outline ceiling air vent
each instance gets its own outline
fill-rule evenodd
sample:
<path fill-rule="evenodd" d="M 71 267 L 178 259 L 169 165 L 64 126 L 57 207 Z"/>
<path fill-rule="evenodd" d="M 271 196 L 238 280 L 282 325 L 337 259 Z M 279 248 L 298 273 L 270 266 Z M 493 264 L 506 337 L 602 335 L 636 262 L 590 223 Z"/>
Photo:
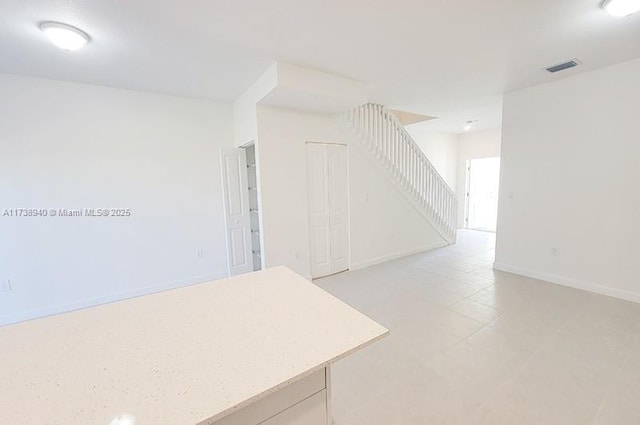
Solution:
<path fill-rule="evenodd" d="M 581 62 L 577 60 L 571 60 L 566 62 L 546 68 L 546 72 L 547 71 L 551 73 L 555 73 L 561 71 L 578 66 Z"/>

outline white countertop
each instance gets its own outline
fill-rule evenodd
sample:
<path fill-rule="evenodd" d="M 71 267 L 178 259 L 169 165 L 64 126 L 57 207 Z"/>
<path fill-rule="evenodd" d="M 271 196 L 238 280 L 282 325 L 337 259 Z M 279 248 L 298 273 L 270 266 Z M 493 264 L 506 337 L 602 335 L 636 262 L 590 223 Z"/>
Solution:
<path fill-rule="evenodd" d="M 0 422 L 15 425 L 110 425 L 115 418 L 122 415 L 134 416 L 136 425 L 191 425 L 207 420 L 216 420 L 269 394 L 386 335 L 388 330 L 283 266 L 272 269 L 132 299 L 0 328 Z"/>

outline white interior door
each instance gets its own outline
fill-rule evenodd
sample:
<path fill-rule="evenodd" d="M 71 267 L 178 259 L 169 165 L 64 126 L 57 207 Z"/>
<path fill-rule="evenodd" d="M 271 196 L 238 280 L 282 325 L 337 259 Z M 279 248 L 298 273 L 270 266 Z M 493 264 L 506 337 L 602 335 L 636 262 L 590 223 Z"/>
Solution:
<path fill-rule="evenodd" d="M 315 143 L 307 143 L 307 158 L 310 222 L 311 273 L 313 278 L 324 276 L 348 269 L 348 209 L 347 158 L 346 146 Z"/>
<path fill-rule="evenodd" d="M 328 152 L 326 144 L 307 143 L 307 159 L 310 219 L 310 249 L 311 273 L 313 278 L 331 274 L 330 227 L 329 192 L 328 161 Z"/>
<path fill-rule="evenodd" d="M 348 193 L 347 170 L 347 148 L 343 145 L 328 145 L 328 167 L 329 189 L 330 233 L 331 274 L 337 273 L 348 269 Z"/>
<path fill-rule="evenodd" d="M 497 219 L 500 165 L 500 158 L 483 158 L 469 160 L 468 176 L 467 227 L 473 229 L 496 231 Z"/>
<path fill-rule="evenodd" d="M 225 215 L 229 276 L 253 271 L 251 244 L 251 231 L 247 177 L 246 154 L 244 149 L 237 149 L 221 149 L 220 153 L 223 187 L 223 196 Z"/>

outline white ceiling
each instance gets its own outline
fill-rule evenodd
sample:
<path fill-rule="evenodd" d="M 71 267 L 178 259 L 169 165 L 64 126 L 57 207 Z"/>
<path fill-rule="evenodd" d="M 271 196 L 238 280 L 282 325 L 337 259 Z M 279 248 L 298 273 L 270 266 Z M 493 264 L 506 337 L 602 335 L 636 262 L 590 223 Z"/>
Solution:
<path fill-rule="evenodd" d="M 220 100 L 233 100 L 275 60 L 328 71 L 368 83 L 371 100 L 404 110 L 440 117 L 430 123 L 436 131 L 460 132 L 466 120 L 478 120 L 477 129 L 500 125 L 501 93 L 640 57 L 640 14 L 616 20 L 599 8 L 600 0 L 338 0 L 189 0 L 2 0 L 0 7 L 0 72 L 68 80 L 169 94 Z M 92 36 L 92 42 L 84 49 L 71 53 L 58 50 L 48 43 L 36 26 L 43 20 L 60 21 L 80 27 Z M 574 58 L 580 59 L 584 65 L 552 77 L 540 68 Z"/>

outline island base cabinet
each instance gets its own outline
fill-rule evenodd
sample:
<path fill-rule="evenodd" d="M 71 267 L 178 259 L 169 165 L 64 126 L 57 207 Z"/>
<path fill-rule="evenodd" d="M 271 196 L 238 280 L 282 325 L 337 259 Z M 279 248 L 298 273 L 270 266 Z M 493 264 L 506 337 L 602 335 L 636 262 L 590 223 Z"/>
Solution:
<path fill-rule="evenodd" d="M 212 425 L 330 425 L 330 393 L 329 389 L 330 375 L 329 367 L 284 387 L 260 400 L 241 409 L 213 423 Z"/>
<path fill-rule="evenodd" d="M 260 424 L 262 425 L 327 425 L 326 390 L 323 390 L 293 406 L 273 417 Z"/>

